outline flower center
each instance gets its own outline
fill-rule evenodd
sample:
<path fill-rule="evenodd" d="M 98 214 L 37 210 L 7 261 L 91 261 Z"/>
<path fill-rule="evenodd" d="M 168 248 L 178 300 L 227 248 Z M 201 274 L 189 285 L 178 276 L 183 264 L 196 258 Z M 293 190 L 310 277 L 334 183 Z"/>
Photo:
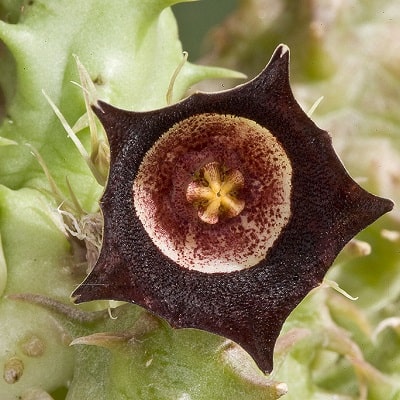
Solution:
<path fill-rule="evenodd" d="M 144 157 L 132 186 L 132 191 L 135 211 L 147 233 L 163 254 L 183 268 L 206 273 L 224 273 L 237 271 L 257 265 L 266 255 L 289 221 L 291 214 L 291 191 L 292 169 L 290 161 L 281 144 L 270 131 L 251 120 L 233 115 L 199 114 L 177 122 L 157 140 Z"/>
<path fill-rule="evenodd" d="M 238 198 L 239 192 L 244 186 L 244 178 L 240 171 L 236 169 L 227 170 L 224 166 L 217 162 L 210 162 L 203 166 L 195 175 L 194 180 L 189 183 L 186 192 L 186 200 L 198 209 L 198 217 L 204 222 L 210 224 L 216 224 L 219 220 L 221 216 L 232 218 L 240 214 L 246 204 L 243 200 Z"/>

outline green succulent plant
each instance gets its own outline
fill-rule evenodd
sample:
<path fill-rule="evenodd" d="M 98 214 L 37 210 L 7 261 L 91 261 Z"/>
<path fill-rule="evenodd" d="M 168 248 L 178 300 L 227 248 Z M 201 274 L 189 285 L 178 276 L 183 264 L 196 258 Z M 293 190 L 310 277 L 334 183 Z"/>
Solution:
<path fill-rule="evenodd" d="M 400 399 L 399 278 L 398 235 L 398 211 L 370 227 L 342 253 L 328 277 L 359 299 L 355 302 L 329 289 L 319 288 L 309 295 L 290 316 L 275 349 L 275 370 L 267 378 L 243 350 L 219 336 L 191 329 L 174 330 L 164 321 L 136 306 L 93 302 L 78 307 L 70 303 L 70 294 L 83 280 L 93 261 L 88 248 L 95 253 L 101 234 L 99 204 L 108 156 L 99 124 L 99 137 L 94 141 L 86 116 L 85 91 L 70 82 L 81 82 L 74 54 L 86 68 L 100 98 L 116 106 L 137 111 L 152 110 L 180 100 L 195 83 L 210 78 L 237 78 L 243 76 L 229 70 L 183 63 L 182 50 L 170 6 L 180 1 L 164 0 L 126 0 L 110 1 L 44 0 L 20 1 L 0 0 L 0 363 L 3 375 L 0 379 L 0 398 L 5 400 L 62 399 L 181 399 L 276 399 L 287 393 L 284 399 Z M 282 0 L 268 2 L 266 24 L 252 24 L 262 4 L 244 1 L 238 14 L 218 34 L 236 39 L 218 42 L 235 44 L 214 52 L 213 62 L 255 75 L 279 41 L 286 42 L 293 48 L 295 92 L 301 104 L 308 109 L 321 94 L 326 98 L 313 116 L 324 129 L 330 130 L 336 147 L 353 175 L 367 178 L 363 185 L 376 194 L 398 199 L 398 168 L 399 120 L 395 110 L 398 103 L 398 43 L 393 39 L 399 28 L 385 16 L 398 20 L 399 13 L 393 1 L 367 3 L 356 12 L 350 8 L 334 9 L 334 2 L 310 2 L 314 6 Z M 88 153 L 85 161 L 44 95 L 43 90 L 62 114 Z M 350 37 L 351 51 L 340 43 Z M 351 69 L 358 70 L 356 83 Z"/>

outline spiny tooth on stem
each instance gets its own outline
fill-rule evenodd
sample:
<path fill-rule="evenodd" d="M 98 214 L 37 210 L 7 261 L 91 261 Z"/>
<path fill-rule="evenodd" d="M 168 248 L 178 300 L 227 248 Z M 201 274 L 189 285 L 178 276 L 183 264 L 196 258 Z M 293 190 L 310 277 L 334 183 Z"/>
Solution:
<path fill-rule="evenodd" d="M 23 361 L 19 358 L 14 356 L 14 357 L 9 358 L 4 364 L 3 369 L 3 378 L 7 384 L 13 384 L 19 381 L 19 380 L 22 376 L 24 371 L 24 365 Z"/>

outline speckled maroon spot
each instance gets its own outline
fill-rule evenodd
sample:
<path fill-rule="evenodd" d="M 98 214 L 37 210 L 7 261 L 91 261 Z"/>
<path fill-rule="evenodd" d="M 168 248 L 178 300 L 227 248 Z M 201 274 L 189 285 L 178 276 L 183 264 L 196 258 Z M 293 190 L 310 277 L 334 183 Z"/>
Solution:
<path fill-rule="evenodd" d="M 252 267 L 264 258 L 290 217 L 290 199 L 292 170 L 290 162 L 280 143 L 267 129 L 248 119 L 230 115 L 208 114 L 200 114 L 179 122 L 166 132 L 154 145 L 145 156 L 133 185 L 134 204 L 137 214 L 151 239 L 164 254 L 183 267 L 208 273 L 229 272 Z M 197 209 L 187 201 L 186 191 L 196 172 L 209 162 L 217 162 L 229 169 L 236 169 L 243 174 L 245 185 L 239 194 L 245 202 L 244 210 L 234 218 L 222 218 L 217 224 L 207 224 L 199 219 Z"/>

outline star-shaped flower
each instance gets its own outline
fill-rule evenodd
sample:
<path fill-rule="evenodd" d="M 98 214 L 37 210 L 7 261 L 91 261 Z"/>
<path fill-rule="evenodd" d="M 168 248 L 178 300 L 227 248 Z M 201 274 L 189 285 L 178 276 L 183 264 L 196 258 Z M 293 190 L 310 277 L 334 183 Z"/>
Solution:
<path fill-rule="evenodd" d="M 218 93 L 197 93 L 175 105 L 148 112 L 132 112 L 121 110 L 100 101 L 95 111 L 105 128 L 110 143 L 111 163 L 107 186 L 101 202 L 104 219 L 104 236 L 100 256 L 93 270 L 73 295 L 77 303 L 100 299 L 112 299 L 136 303 L 167 320 L 175 327 L 192 327 L 206 330 L 232 339 L 249 352 L 262 370 L 271 371 L 274 345 L 285 319 L 310 290 L 319 285 L 340 250 L 357 233 L 393 207 L 392 202 L 369 194 L 350 177 L 334 152 L 329 135 L 314 124 L 295 101 L 289 85 L 289 50 L 281 44 L 262 73 L 246 84 Z"/>

